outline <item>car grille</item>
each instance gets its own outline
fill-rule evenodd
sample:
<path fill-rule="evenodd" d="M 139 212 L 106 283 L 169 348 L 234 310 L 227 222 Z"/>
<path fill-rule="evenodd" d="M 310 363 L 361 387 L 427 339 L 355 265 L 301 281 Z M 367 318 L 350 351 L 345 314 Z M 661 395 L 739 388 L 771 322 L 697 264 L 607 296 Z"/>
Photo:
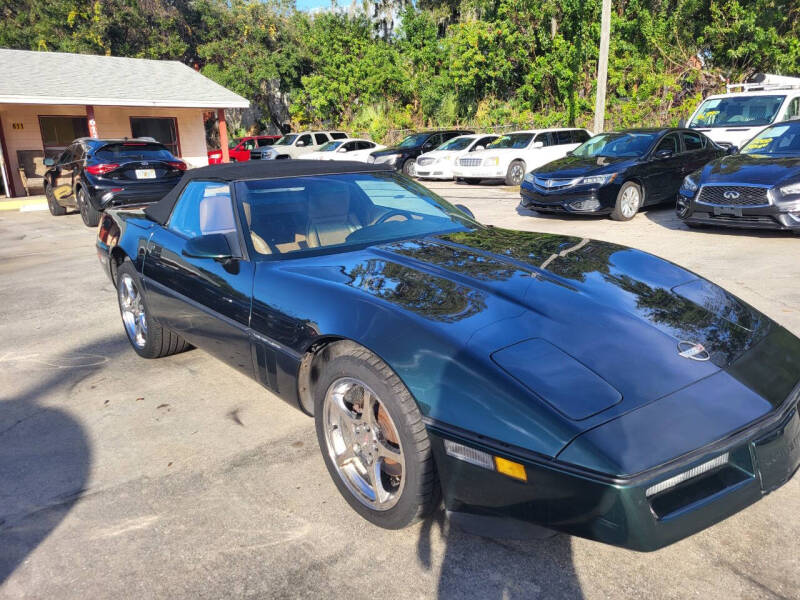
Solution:
<path fill-rule="evenodd" d="M 738 206 L 764 206 L 769 205 L 769 200 L 767 194 L 767 188 L 762 187 L 740 186 L 704 186 L 701 190 L 697 201 L 707 204 L 715 205 Z"/>
<path fill-rule="evenodd" d="M 462 158 L 458 160 L 459 166 L 471 167 L 480 166 L 483 160 L 479 158 Z"/>
<path fill-rule="evenodd" d="M 436 159 L 429 157 L 422 157 L 424 158 L 420 158 L 416 161 L 419 166 L 424 166 L 429 165 L 435 162 L 437 160 Z"/>
<path fill-rule="evenodd" d="M 578 180 L 576 178 L 562 179 L 542 178 L 534 175 L 534 184 L 538 187 L 544 189 L 551 189 L 555 190 L 572 185 Z"/>

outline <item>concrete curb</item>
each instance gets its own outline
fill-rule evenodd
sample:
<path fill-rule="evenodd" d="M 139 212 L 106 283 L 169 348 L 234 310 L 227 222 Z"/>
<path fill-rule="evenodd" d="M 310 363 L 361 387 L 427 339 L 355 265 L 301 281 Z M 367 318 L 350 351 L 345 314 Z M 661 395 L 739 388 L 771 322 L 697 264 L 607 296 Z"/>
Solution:
<path fill-rule="evenodd" d="M 48 206 L 46 200 L 40 197 L 36 197 L 32 198 L 24 198 L 18 199 L 0 200 L 0 211 L 12 211 L 26 212 L 33 211 L 48 210 Z"/>

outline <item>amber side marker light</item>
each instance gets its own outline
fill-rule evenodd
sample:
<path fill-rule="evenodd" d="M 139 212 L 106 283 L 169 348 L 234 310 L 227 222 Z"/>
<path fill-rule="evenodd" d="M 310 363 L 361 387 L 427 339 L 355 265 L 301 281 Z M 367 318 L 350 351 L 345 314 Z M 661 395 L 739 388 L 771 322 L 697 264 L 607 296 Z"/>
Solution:
<path fill-rule="evenodd" d="M 498 472 L 515 479 L 526 482 L 527 480 L 527 476 L 524 465 L 496 456 L 494 458 L 495 465 Z"/>
<path fill-rule="evenodd" d="M 444 440 L 445 451 L 449 456 L 480 467 L 497 472 L 520 481 L 527 482 L 527 476 L 524 465 L 513 461 L 489 454 L 480 450 L 449 440 Z"/>

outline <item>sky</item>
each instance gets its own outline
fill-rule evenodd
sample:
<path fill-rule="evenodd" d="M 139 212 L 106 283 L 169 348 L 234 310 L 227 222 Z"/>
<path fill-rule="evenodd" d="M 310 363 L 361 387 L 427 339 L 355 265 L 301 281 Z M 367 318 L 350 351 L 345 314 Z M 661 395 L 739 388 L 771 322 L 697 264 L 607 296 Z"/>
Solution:
<path fill-rule="evenodd" d="M 296 0 L 296 5 L 298 9 L 302 10 L 306 10 L 318 8 L 326 8 L 330 7 L 330 0 Z"/>

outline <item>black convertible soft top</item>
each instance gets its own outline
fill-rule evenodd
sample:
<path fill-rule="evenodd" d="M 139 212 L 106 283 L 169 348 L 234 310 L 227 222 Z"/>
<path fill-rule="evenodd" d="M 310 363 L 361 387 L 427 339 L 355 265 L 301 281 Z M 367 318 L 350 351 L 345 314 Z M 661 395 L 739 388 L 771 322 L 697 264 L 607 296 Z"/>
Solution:
<path fill-rule="evenodd" d="M 174 206 L 184 187 L 192 180 L 236 181 L 251 179 L 262 179 L 367 172 L 381 172 L 392 171 L 389 167 L 349 161 L 285 160 L 272 160 L 268 161 L 257 160 L 251 161 L 212 165 L 189 170 L 185 172 L 180 182 L 160 200 L 146 208 L 145 212 L 149 218 L 164 225 L 168 220 Z"/>

